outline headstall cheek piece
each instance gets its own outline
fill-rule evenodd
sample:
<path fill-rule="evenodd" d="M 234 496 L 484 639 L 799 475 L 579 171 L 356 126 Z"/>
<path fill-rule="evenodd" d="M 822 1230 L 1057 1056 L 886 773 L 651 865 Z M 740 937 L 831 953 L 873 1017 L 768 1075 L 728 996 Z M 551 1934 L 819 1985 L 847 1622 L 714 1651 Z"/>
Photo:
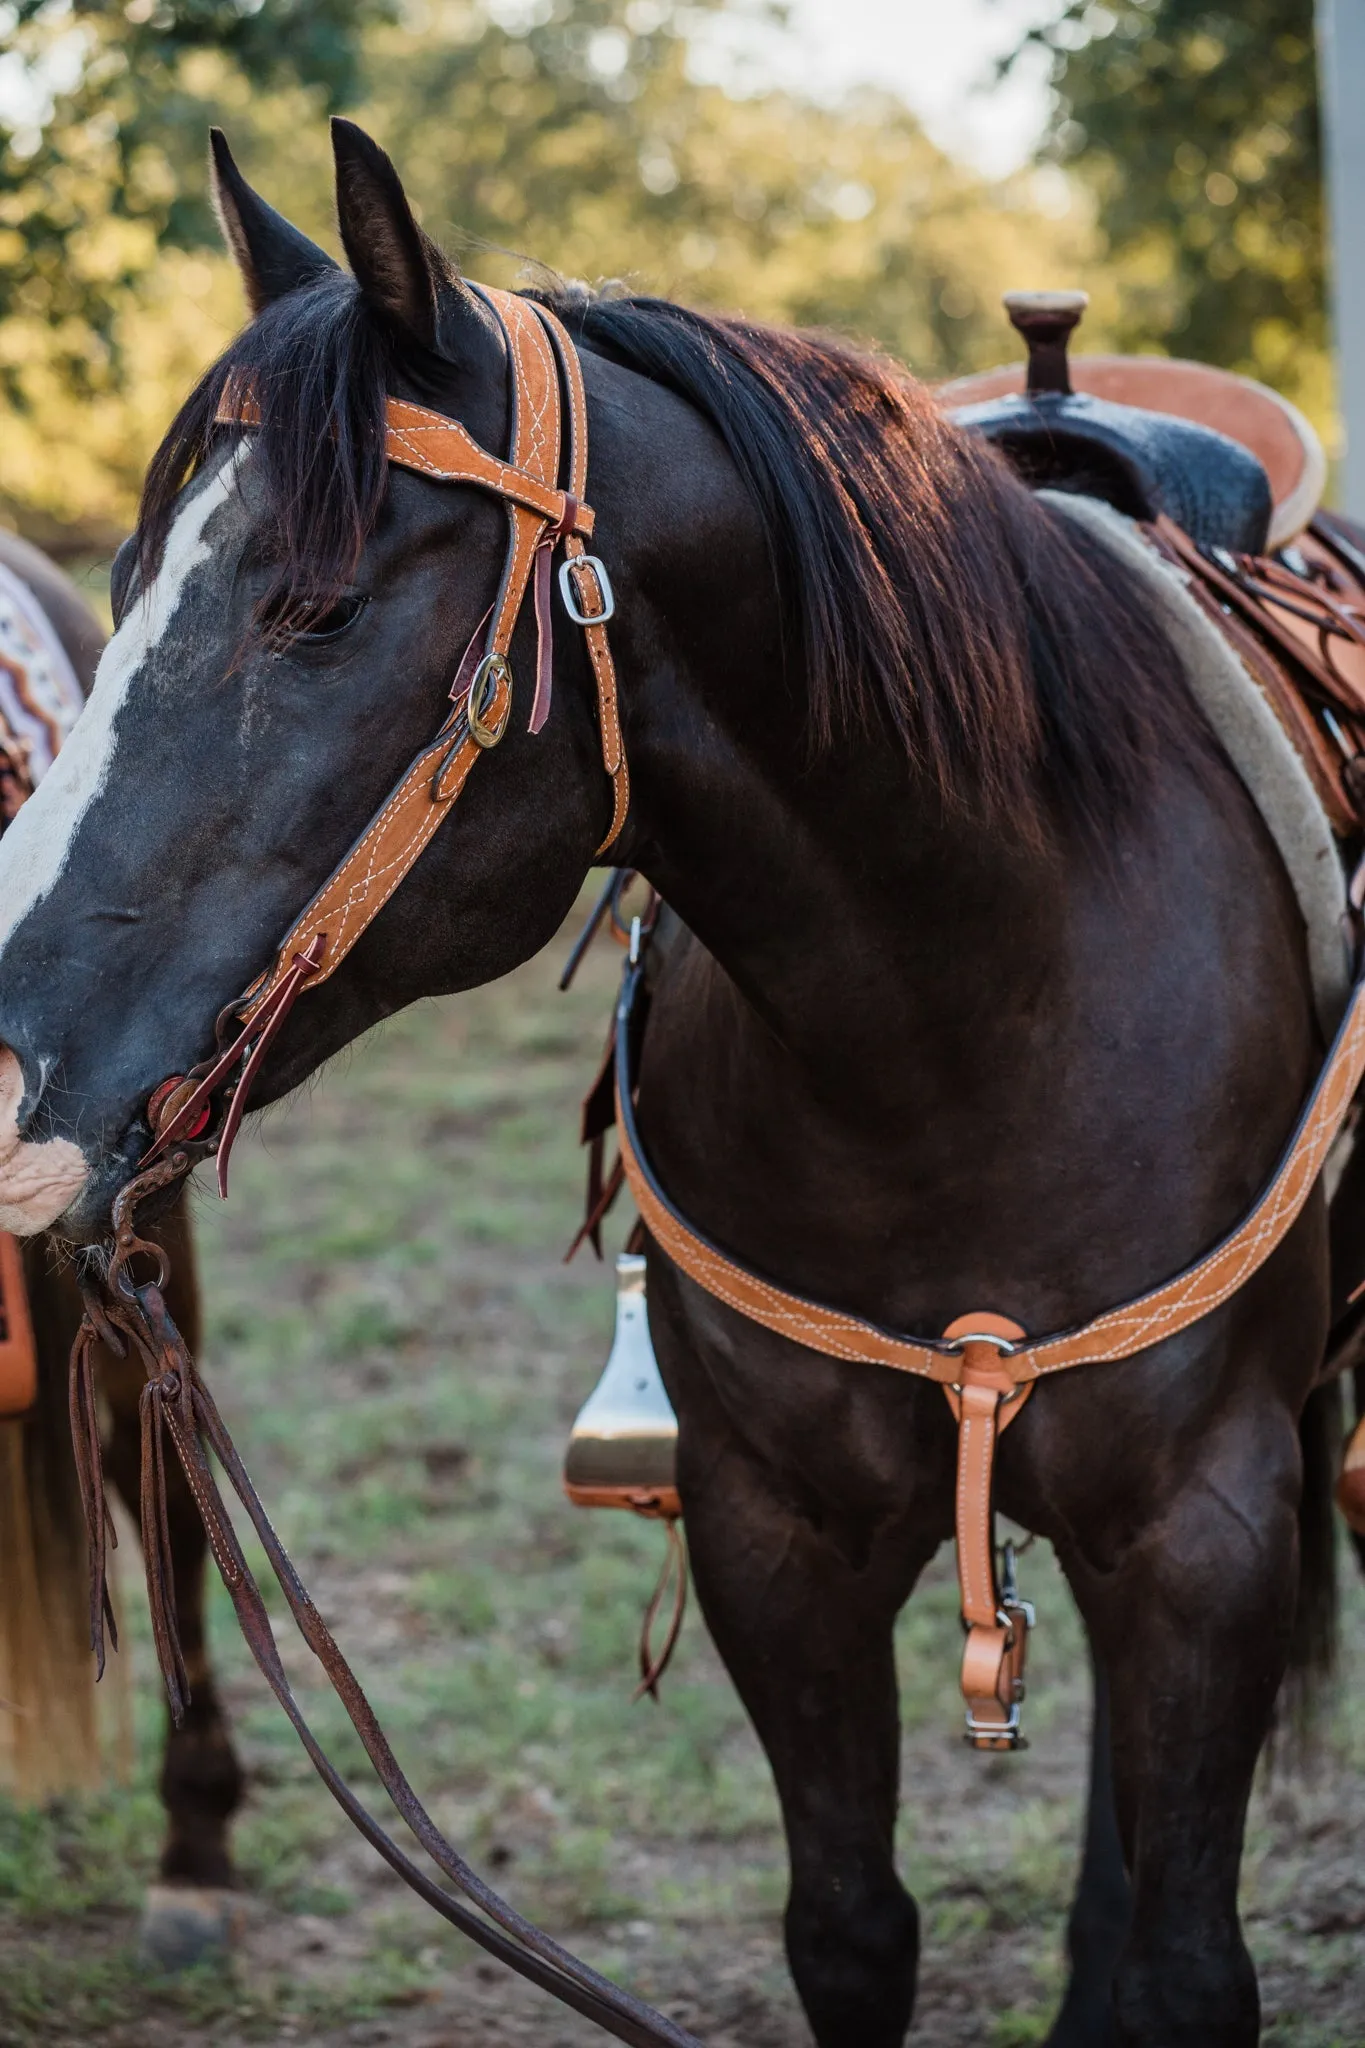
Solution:
<path fill-rule="evenodd" d="M 550 703 L 550 552 L 563 543 L 596 685 L 603 762 L 613 788 L 612 820 L 603 848 L 620 835 L 630 798 L 613 663 L 604 628 L 613 607 L 606 572 L 583 549 L 595 522 L 586 503 L 586 411 L 580 366 L 568 336 L 549 310 L 500 292 L 483 292 L 505 337 L 510 367 L 512 446 L 507 460 L 489 456 L 456 421 L 394 399 L 388 402 L 388 459 L 439 481 L 471 484 L 502 497 L 509 509 L 509 547 L 481 658 L 477 633 L 457 672 L 450 715 L 286 936 L 272 964 L 218 1020 L 216 1057 L 159 1085 L 146 1106 L 154 1140 L 114 1205 L 114 1250 L 104 1288 L 86 1287 L 86 1311 L 71 1359 L 70 1416 L 91 1561 L 91 1640 L 100 1670 L 113 1621 L 106 1588 L 106 1551 L 116 1538 L 105 1502 L 92 1358 L 97 1344 L 139 1355 L 148 1375 L 142 1399 L 142 1534 L 155 1642 L 174 1717 L 182 1717 L 190 1692 L 176 1629 L 165 1499 L 166 1435 L 184 1471 L 248 1646 L 328 1789 L 362 1834 L 420 1897 L 485 1950 L 632 2048 L 701 2048 L 684 2029 L 579 1961 L 506 1904 L 449 1844 L 417 1800 L 355 1678 L 284 1551 L 164 1302 L 166 1254 L 135 1231 L 136 1204 L 216 1152 L 224 1194 L 228 1153 L 267 1050 L 300 993 L 328 979 L 404 878 L 461 792 L 477 758 L 503 736 L 512 704 L 511 638 L 534 579 L 539 669 L 530 729 L 542 729 Z M 387 1795 L 439 1870 L 471 1904 L 436 1884 L 378 1825 L 328 1759 L 303 1716 L 278 1653 L 264 1602 L 234 1531 L 204 1445 L 211 1447 L 251 1520 L 295 1621 L 352 1721 Z M 228 394 L 219 415 L 225 424 L 252 425 L 258 416 L 250 392 Z M 568 489 L 559 488 L 561 377 L 569 406 Z M 156 1277 L 137 1279 L 134 1262 L 153 1258 Z M 218 1129 L 205 1127 L 218 1096 L 226 1098 Z"/>

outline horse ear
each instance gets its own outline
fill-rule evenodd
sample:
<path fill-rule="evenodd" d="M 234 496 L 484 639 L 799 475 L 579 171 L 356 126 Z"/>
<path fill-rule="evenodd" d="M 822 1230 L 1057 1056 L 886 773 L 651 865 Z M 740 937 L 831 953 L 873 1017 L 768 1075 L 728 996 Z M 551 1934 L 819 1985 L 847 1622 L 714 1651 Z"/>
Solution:
<path fill-rule="evenodd" d="M 335 160 L 338 221 L 345 252 L 366 300 L 383 316 L 429 350 L 440 353 L 440 334 L 452 295 L 464 300 L 467 296 L 443 254 L 418 225 L 391 159 L 363 130 L 344 118 L 333 117 L 331 125 Z"/>
<path fill-rule="evenodd" d="M 240 174 L 221 129 L 210 129 L 212 185 L 215 208 L 227 242 L 239 266 L 251 311 L 257 315 L 269 304 L 327 271 L 339 268 L 330 256 L 261 199 Z"/>

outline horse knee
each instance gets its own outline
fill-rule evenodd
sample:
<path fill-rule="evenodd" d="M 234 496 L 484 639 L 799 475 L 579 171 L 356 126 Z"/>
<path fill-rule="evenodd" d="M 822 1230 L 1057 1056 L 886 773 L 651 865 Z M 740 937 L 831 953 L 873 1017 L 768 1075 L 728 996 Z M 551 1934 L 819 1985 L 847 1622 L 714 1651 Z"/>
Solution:
<path fill-rule="evenodd" d="M 825 1874 L 809 1884 L 794 1883 L 785 1922 L 787 1952 L 792 1972 L 819 2048 L 901 2048 L 913 2011 L 919 1944 L 918 1907 L 892 1875 L 880 1888 L 860 1884 L 844 1874 Z"/>

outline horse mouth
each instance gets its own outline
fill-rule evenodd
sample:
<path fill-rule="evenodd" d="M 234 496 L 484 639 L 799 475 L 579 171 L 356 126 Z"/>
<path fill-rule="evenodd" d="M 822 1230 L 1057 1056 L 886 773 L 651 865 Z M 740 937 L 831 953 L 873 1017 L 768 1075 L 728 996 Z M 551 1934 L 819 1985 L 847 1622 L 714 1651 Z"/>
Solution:
<path fill-rule="evenodd" d="M 24 1138 L 17 1118 L 25 1087 L 18 1059 L 8 1048 L 0 1049 L 0 1228 L 24 1237 L 49 1228 L 74 1201 L 88 1180 L 91 1168 L 79 1146 L 63 1136 L 33 1142 Z"/>

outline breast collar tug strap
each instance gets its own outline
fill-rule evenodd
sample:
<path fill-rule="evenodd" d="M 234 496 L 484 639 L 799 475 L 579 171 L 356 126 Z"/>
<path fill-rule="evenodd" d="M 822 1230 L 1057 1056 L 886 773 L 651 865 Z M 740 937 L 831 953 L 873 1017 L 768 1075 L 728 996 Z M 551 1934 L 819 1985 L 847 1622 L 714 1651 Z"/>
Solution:
<path fill-rule="evenodd" d="M 706 1291 L 776 1334 L 840 1360 L 876 1364 L 933 1380 L 943 1387 L 959 1425 L 956 1528 L 961 1605 L 967 1639 L 962 1672 L 969 1741 L 981 1749 L 1017 1748 L 1025 1637 L 1032 1613 L 1016 1594 L 1011 1570 L 997 1580 L 991 1498 L 995 1445 L 1041 1379 L 1076 1366 L 1123 1359 L 1186 1330 L 1234 1295 L 1280 1245 L 1304 1207 L 1365 1073 L 1365 977 L 1357 983 L 1337 1036 L 1274 1175 L 1244 1219 L 1207 1254 L 1160 1286 L 1071 1330 L 1036 1338 L 1001 1316 L 980 1311 L 957 1318 L 939 1338 L 910 1338 L 793 1293 L 738 1262 L 704 1237 L 670 1201 L 645 1156 L 636 1121 L 632 1017 L 643 985 L 644 961 L 628 962 L 615 1018 L 615 1105 L 622 1166 L 645 1226 L 666 1254 Z"/>
<path fill-rule="evenodd" d="M 537 675 L 528 728 L 538 734 L 550 713 L 552 673 L 551 556 L 562 545 L 561 591 L 570 616 L 583 631 L 595 683 L 603 765 L 612 785 L 612 818 L 599 855 L 621 834 L 629 803 L 629 774 L 621 728 L 615 669 L 606 629 L 615 604 L 605 567 L 584 545 L 596 522 L 586 499 L 588 444 L 586 401 L 578 353 L 560 321 L 546 308 L 513 294 L 474 285 L 498 322 L 508 353 L 511 420 L 509 455 L 492 457 L 454 419 L 400 399 L 387 401 L 387 459 L 434 481 L 472 486 L 504 500 L 510 535 L 500 583 L 489 611 L 481 655 L 477 630 L 454 678 L 451 710 L 352 847 L 292 926 L 270 966 L 224 1016 L 239 1029 L 215 1059 L 159 1085 L 147 1107 L 155 1138 L 141 1164 L 145 1168 L 177 1141 L 193 1139 L 206 1124 L 215 1093 L 233 1090 L 217 1145 L 219 1188 L 225 1195 L 228 1157 L 255 1077 L 297 994 L 328 979 L 403 881 L 461 793 L 478 758 L 504 736 L 512 706 L 511 642 L 530 592 L 537 622 Z M 218 411 L 221 424 L 252 426 L 261 417 L 251 392 L 228 390 Z M 566 442 L 566 484 L 560 485 L 562 442 Z"/>

